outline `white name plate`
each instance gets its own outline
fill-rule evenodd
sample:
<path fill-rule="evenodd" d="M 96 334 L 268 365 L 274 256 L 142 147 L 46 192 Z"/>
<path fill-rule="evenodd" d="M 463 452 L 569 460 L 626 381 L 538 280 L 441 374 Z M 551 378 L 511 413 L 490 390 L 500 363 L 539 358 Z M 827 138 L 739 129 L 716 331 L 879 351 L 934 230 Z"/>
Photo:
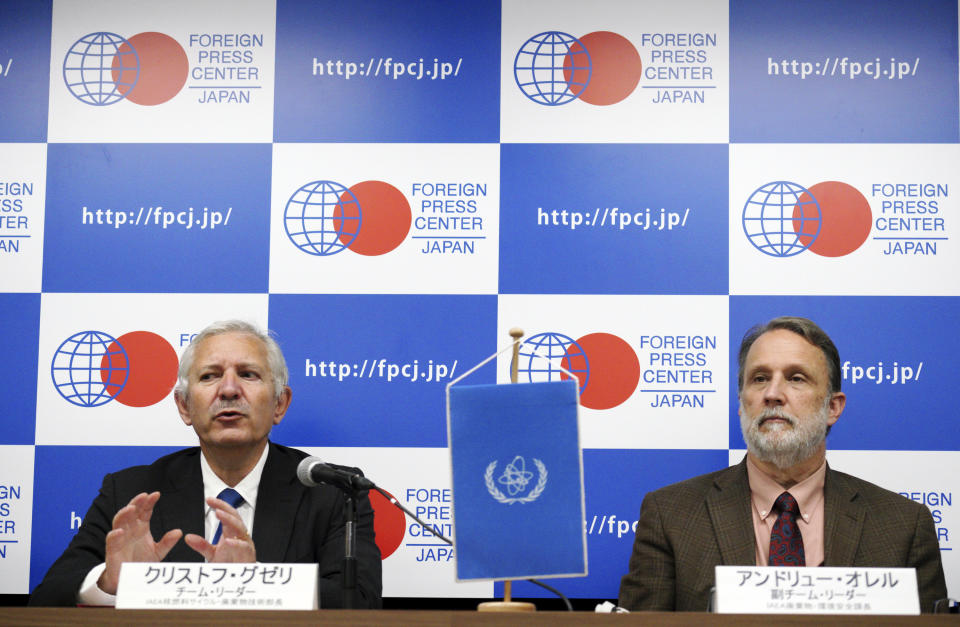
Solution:
<path fill-rule="evenodd" d="M 920 612 L 915 568 L 794 567 L 716 566 L 716 613 L 861 614 L 916 615 Z"/>
<path fill-rule="evenodd" d="M 122 564 L 119 578 L 116 605 L 117 609 L 245 609 L 306 610 L 318 608 L 318 564 L 240 563 L 142 563 L 130 562 Z"/>

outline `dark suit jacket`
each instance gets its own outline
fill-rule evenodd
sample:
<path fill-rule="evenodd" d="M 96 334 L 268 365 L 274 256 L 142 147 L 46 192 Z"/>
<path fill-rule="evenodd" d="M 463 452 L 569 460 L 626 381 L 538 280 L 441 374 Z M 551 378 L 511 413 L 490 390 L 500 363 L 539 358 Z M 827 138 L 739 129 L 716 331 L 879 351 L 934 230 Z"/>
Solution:
<path fill-rule="evenodd" d="M 628 572 L 621 580 L 619 605 L 631 610 L 706 611 L 717 565 L 756 565 L 756 552 L 751 510 L 751 497 L 745 459 L 739 465 L 703 475 L 648 493 L 643 501 Z M 935 600 L 946 596 L 946 587 L 934 524 L 928 508 L 870 483 L 827 467 L 824 489 L 824 566 L 916 567 L 921 610 L 930 613 Z"/>
<path fill-rule="evenodd" d="M 105 536 L 111 530 L 114 514 L 140 492 L 161 491 L 151 519 L 151 532 L 156 540 L 171 529 L 180 528 L 185 533 L 204 535 L 204 501 L 199 448 L 195 447 L 164 456 L 148 466 L 137 466 L 106 475 L 99 493 L 83 520 L 82 525 L 64 553 L 52 566 L 30 597 L 30 605 L 73 606 L 80 586 L 89 570 L 104 561 Z M 308 454 L 298 450 L 271 443 L 259 486 L 253 526 L 253 536 L 258 562 L 319 563 L 321 607 L 342 607 L 341 569 L 344 552 L 344 495 L 340 490 L 326 485 L 307 489 L 296 477 L 297 464 Z M 374 540 L 373 510 L 365 493 L 358 501 L 357 556 L 357 603 L 359 607 L 377 608 L 381 606 L 381 556 Z M 181 539 L 164 560 L 170 562 L 202 562 L 202 556 L 188 547 Z"/>

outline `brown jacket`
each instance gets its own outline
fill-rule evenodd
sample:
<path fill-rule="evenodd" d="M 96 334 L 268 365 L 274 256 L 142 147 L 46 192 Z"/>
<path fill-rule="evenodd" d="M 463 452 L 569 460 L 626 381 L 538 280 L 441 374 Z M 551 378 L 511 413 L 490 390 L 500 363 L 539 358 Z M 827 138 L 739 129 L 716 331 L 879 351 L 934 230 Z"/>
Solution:
<path fill-rule="evenodd" d="M 755 542 L 751 511 L 751 499 L 745 459 L 740 464 L 671 485 L 647 494 L 643 500 L 628 572 L 621 580 L 618 604 L 630 610 L 687 611 L 707 611 L 716 565 L 755 565 Z M 824 566 L 916 567 L 921 610 L 930 613 L 935 601 L 947 595 L 936 531 L 928 508 L 868 482 L 827 467 L 824 488 Z"/>

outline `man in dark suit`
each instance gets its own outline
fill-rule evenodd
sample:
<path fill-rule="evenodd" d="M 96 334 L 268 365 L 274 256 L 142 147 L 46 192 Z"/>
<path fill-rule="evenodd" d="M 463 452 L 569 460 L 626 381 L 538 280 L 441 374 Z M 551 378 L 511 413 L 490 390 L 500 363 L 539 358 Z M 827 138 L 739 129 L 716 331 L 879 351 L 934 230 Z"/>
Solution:
<path fill-rule="evenodd" d="M 741 427 L 749 451 L 741 464 L 674 484 L 647 494 L 642 504 L 628 573 L 622 578 L 618 604 L 630 610 L 707 611 L 716 565 L 782 565 L 785 560 L 801 566 L 916 567 L 921 610 L 931 612 L 934 602 L 947 594 L 933 518 L 925 506 L 852 476 L 830 469 L 826 463 L 825 437 L 844 409 L 838 352 L 828 335 L 810 320 L 784 316 L 750 330 L 740 345 L 738 375 Z M 792 527 L 800 531 L 785 542 L 778 522 L 784 511 L 796 518 Z"/>
<path fill-rule="evenodd" d="M 31 605 L 113 604 L 122 562 L 182 561 L 319 563 L 321 607 L 340 607 L 342 602 L 341 567 L 344 549 L 344 493 L 331 486 L 307 488 L 296 480 L 297 465 L 306 453 L 267 441 L 272 426 L 280 423 L 291 401 L 287 367 L 279 347 L 270 335 L 243 321 L 215 323 L 196 336 L 181 359 L 175 398 L 182 420 L 196 431 L 201 446 L 170 454 L 147 466 L 132 467 L 106 476 L 100 491 L 69 546 L 30 596 Z M 359 499 L 356 552 L 358 558 L 356 607 L 381 607 L 381 559 L 374 540 L 373 511 L 366 493 Z M 222 499 L 236 499 L 233 505 Z"/>

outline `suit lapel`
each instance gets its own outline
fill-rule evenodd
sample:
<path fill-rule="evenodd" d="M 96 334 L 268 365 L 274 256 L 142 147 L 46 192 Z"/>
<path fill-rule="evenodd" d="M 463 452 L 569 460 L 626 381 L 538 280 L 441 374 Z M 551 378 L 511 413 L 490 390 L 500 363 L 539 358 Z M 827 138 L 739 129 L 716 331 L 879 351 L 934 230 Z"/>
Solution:
<path fill-rule="evenodd" d="M 827 467 L 824 488 L 824 566 L 844 566 L 855 565 L 855 559 L 859 545 L 864 523 L 865 511 L 857 500 L 858 492 L 846 482 L 841 474 Z"/>
<path fill-rule="evenodd" d="M 154 536 L 159 537 L 168 530 L 179 528 L 185 534 L 192 533 L 204 536 L 204 521 L 203 484 L 200 466 L 200 449 L 194 449 L 172 460 L 166 472 L 167 481 L 152 517 Z M 191 549 L 181 539 L 168 554 L 167 561 L 180 561 L 185 562 L 202 561 L 202 556 Z"/>
<path fill-rule="evenodd" d="M 291 538 L 296 514 L 305 488 L 296 480 L 296 462 L 271 442 L 258 490 L 257 501 L 254 517 L 253 539 L 256 547 L 257 560 L 261 562 L 282 562 Z"/>
<path fill-rule="evenodd" d="M 744 460 L 741 464 L 728 469 L 715 478 L 713 489 L 708 495 L 706 503 L 720 551 L 723 565 L 755 564 L 755 539 L 752 522 L 750 493 Z"/>

